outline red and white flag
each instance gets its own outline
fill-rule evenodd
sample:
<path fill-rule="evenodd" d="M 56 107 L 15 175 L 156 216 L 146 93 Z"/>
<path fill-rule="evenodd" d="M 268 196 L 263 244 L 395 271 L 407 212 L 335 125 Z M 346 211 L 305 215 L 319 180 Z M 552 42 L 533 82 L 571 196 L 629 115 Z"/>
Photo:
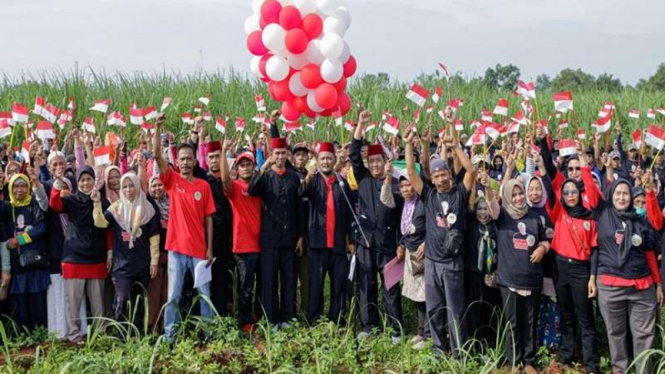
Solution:
<path fill-rule="evenodd" d="M 639 148 L 641 147 L 642 140 L 641 139 L 642 133 L 641 129 L 636 129 L 632 134 L 633 142 L 636 147 Z"/>
<path fill-rule="evenodd" d="M 71 122 L 73 119 L 73 109 L 63 110 L 57 122 L 61 130 L 64 129 L 65 126 L 67 122 Z"/>
<path fill-rule="evenodd" d="M 201 105 L 197 105 L 199 104 L 195 105 L 194 110 L 194 111 L 196 114 L 200 114 L 202 112 L 202 108 Z"/>
<path fill-rule="evenodd" d="M 568 127 L 569 125 L 569 123 L 565 120 L 561 120 L 563 121 L 560 121 L 558 125 L 558 129 L 564 129 Z"/>
<path fill-rule="evenodd" d="M 509 103 L 508 99 L 498 99 L 497 103 L 494 109 L 493 114 L 504 116 L 508 116 L 508 113 Z"/>
<path fill-rule="evenodd" d="M 656 117 L 656 111 L 653 109 L 648 109 L 647 112 L 647 118 L 651 119 L 655 119 Z"/>
<path fill-rule="evenodd" d="M 45 119 L 50 122 L 54 122 L 57 120 L 60 110 L 56 107 L 53 105 L 49 103 L 47 103 L 43 108 L 41 115 L 41 117 Z"/>
<path fill-rule="evenodd" d="M 106 165 L 110 164 L 111 147 L 107 146 L 102 146 L 104 147 L 98 147 L 93 150 L 95 165 L 95 166 Z"/>
<path fill-rule="evenodd" d="M 107 121 L 107 125 L 112 126 L 126 127 L 126 122 L 124 116 L 118 111 L 113 111 L 108 117 Z"/>
<path fill-rule="evenodd" d="M 343 123 L 343 119 L 340 108 L 339 108 L 332 112 L 332 115 L 335 121 L 335 125 L 337 126 L 341 126 Z"/>
<path fill-rule="evenodd" d="M 646 136 L 645 140 L 648 145 L 662 151 L 665 146 L 665 129 L 664 129 L 652 124 L 647 130 Z"/>
<path fill-rule="evenodd" d="M 162 112 L 170 105 L 171 99 L 170 97 L 165 97 L 163 100 L 160 110 L 160 112 Z"/>
<path fill-rule="evenodd" d="M 501 136 L 505 135 L 507 131 L 507 128 L 503 125 L 492 122 L 489 122 L 485 127 L 485 132 L 488 136 L 494 140 L 495 140 Z"/>
<path fill-rule="evenodd" d="M 94 103 L 93 107 L 90 108 L 90 110 L 105 113 L 107 112 L 111 103 L 111 99 L 107 99 L 103 100 L 96 100 Z"/>
<path fill-rule="evenodd" d="M 608 110 L 615 110 L 616 108 L 615 104 L 612 102 L 604 102 L 602 107 Z"/>
<path fill-rule="evenodd" d="M 207 106 L 208 106 L 211 100 L 211 94 L 210 94 L 206 97 L 200 97 L 198 100 L 198 101 Z"/>
<path fill-rule="evenodd" d="M 469 139 L 466 144 L 467 147 L 481 145 L 485 144 L 486 140 L 486 135 L 485 126 L 481 124 L 476 130 L 469 138 Z"/>
<path fill-rule="evenodd" d="M 432 106 L 428 106 L 426 109 L 426 113 L 429 114 L 433 113 L 434 109 L 434 107 Z"/>
<path fill-rule="evenodd" d="M 134 125 L 142 125 L 144 122 L 143 113 L 144 115 L 144 110 L 140 108 L 130 108 L 129 111 L 130 119 L 130 123 Z"/>
<path fill-rule="evenodd" d="M 587 139 L 586 138 L 586 132 L 587 131 L 579 129 L 581 130 L 577 130 L 577 135 L 578 139 L 583 140 Z"/>
<path fill-rule="evenodd" d="M 419 85 L 414 83 L 411 88 L 407 93 L 406 98 L 413 102 L 418 106 L 423 107 L 427 100 L 430 94 L 430 92 Z"/>
<path fill-rule="evenodd" d="M 236 117 L 235 124 L 236 133 L 237 132 L 243 132 L 245 129 L 246 124 L 245 120 L 241 117 Z M 271 124 L 270 124 L 269 120 L 265 119 L 267 120 L 264 122 L 269 128 Z"/>
<path fill-rule="evenodd" d="M 30 164 L 30 157 L 29 153 L 30 145 L 30 141 L 25 139 L 22 143 L 22 148 L 21 146 L 20 154 L 26 164 Z"/>
<path fill-rule="evenodd" d="M 85 118 L 83 123 L 82 125 L 82 129 L 89 132 L 94 134 L 96 132 L 95 128 L 94 119 L 90 117 L 86 118 Z"/>
<path fill-rule="evenodd" d="M 562 92 L 554 93 L 553 97 L 555 110 L 558 112 L 565 113 L 573 110 L 573 100 L 571 91 L 566 91 Z"/>
<path fill-rule="evenodd" d="M 156 125 L 155 124 L 151 124 L 146 122 L 141 125 L 141 129 L 146 133 L 149 133 L 155 130 L 156 129 Z"/>
<path fill-rule="evenodd" d="M 299 121 L 296 121 L 292 122 L 285 122 L 284 125 L 284 129 L 283 127 L 284 132 L 293 132 L 300 131 L 302 130 L 302 126 L 300 122 Z"/>
<path fill-rule="evenodd" d="M 43 140 L 48 139 L 54 139 L 56 138 L 56 134 L 53 127 L 53 124 L 47 121 L 39 121 L 37 124 L 36 131 L 36 135 L 38 138 Z"/>
<path fill-rule="evenodd" d="M 376 124 L 377 123 L 373 122 L 367 125 L 364 130 L 364 133 L 375 130 L 376 128 Z"/>
<path fill-rule="evenodd" d="M 558 146 L 559 154 L 564 157 L 569 156 L 571 156 L 577 154 L 577 149 L 575 141 L 571 139 L 566 139 L 562 140 L 558 140 Z"/>
<path fill-rule="evenodd" d="M 414 122 L 417 123 L 419 122 L 420 118 L 420 110 L 416 110 L 414 113 Z"/>
<path fill-rule="evenodd" d="M 610 112 L 604 117 L 603 118 L 599 118 L 596 122 L 591 125 L 596 128 L 596 131 L 600 133 L 604 133 L 610 130 L 611 126 L 611 121 L 612 113 L 610 109 Z"/>
<path fill-rule="evenodd" d="M 266 110 L 266 106 L 265 101 L 262 95 L 261 96 L 260 94 L 255 96 L 255 101 L 257 109 L 260 112 L 265 112 Z"/>
<path fill-rule="evenodd" d="M 146 121 L 148 121 L 156 119 L 158 114 L 156 108 L 157 107 L 151 106 L 153 107 L 144 108 L 143 112 L 143 116 Z"/>
<path fill-rule="evenodd" d="M 227 133 L 226 132 L 226 122 L 221 116 L 217 116 L 215 126 L 215 128 L 223 134 Z"/>
<path fill-rule="evenodd" d="M 449 100 L 448 107 L 447 109 L 449 109 L 453 111 L 454 114 L 458 109 L 459 107 L 463 106 L 463 102 L 459 99 L 452 99 L 454 100 Z M 444 118 L 444 116 L 441 117 Z"/>
<path fill-rule="evenodd" d="M 194 124 L 194 119 L 191 113 L 182 113 L 180 116 L 183 123 L 189 125 Z"/>
<path fill-rule="evenodd" d="M 442 70 L 444 74 L 444 77 L 448 80 L 450 77 L 449 70 L 448 72 L 448 67 L 442 63 L 439 63 L 439 65 Z"/>
<path fill-rule="evenodd" d="M 611 109 L 606 109 L 608 108 L 601 107 L 601 108 L 598 113 L 598 117 L 601 118 L 607 117 L 611 112 Z"/>
<path fill-rule="evenodd" d="M 306 126 L 312 130 L 315 130 L 315 127 L 316 121 L 310 120 L 308 120 L 308 122 Z"/>
<path fill-rule="evenodd" d="M 6 119 L 2 119 L 1 121 L 0 119 L 0 138 L 4 138 L 11 135 L 12 132 L 12 128 L 10 124 Z"/>
<path fill-rule="evenodd" d="M 264 123 L 265 119 L 265 116 L 262 114 L 258 114 L 251 118 L 254 123 L 260 124 Z"/>
<path fill-rule="evenodd" d="M 522 125 L 526 125 L 525 126 L 529 124 L 529 122 L 528 118 L 524 116 L 523 112 L 520 109 L 511 119 L 516 122 L 517 122 Z"/>
<path fill-rule="evenodd" d="M 14 123 L 12 117 L 12 113 L 8 112 L 0 112 L 0 120 L 6 121 L 6 122 L 12 126 L 14 125 Z"/>
<path fill-rule="evenodd" d="M 392 113 L 389 111 L 383 111 L 382 114 L 382 121 L 384 121 L 388 119 L 388 118 L 392 116 Z"/>
<path fill-rule="evenodd" d="M 523 113 L 527 114 L 528 117 L 530 117 L 535 111 L 534 107 L 531 104 L 529 100 L 523 100 L 520 104 L 521 107 L 523 111 Z"/>
<path fill-rule="evenodd" d="M 70 95 L 69 94 L 68 100 L 67 109 L 74 110 L 76 109 L 76 105 L 74 101 L 72 96 Z"/>
<path fill-rule="evenodd" d="M 518 80 L 518 87 L 516 92 L 524 98 L 524 99 L 528 100 L 532 98 L 534 99 L 536 98 L 535 87 L 535 83 L 531 82 L 526 83 L 520 80 Z"/>
<path fill-rule="evenodd" d="M 463 131 L 464 127 L 463 121 L 460 119 L 456 119 L 454 124 L 456 132 L 457 131 Z"/>
<path fill-rule="evenodd" d="M 507 134 L 518 133 L 519 131 L 520 126 L 521 126 L 519 122 L 513 121 L 509 123 L 507 131 Z"/>
<path fill-rule="evenodd" d="M 347 120 L 344 125 L 344 128 L 348 131 L 353 132 L 355 128 L 353 121 L 349 120 Z"/>
<path fill-rule="evenodd" d="M 19 103 L 15 103 L 13 104 L 12 113 L 12 119 L 14 123 L 27 123 L 29 115 L 29 109 L 21 104 Z"/>
<path fill-rule="evenodd" d="M 202 113 L 202 119 L 207 122 L 210 122 L 212 119 L 212 115 L 210 111 L 209 111 Z"/>
<path fill-rule="evenodd" d="M 486 109 L 483 109 L 481 112 L 481 121 L 490 122 L 493 120 L 493 113 Z"/>
<path fill-rule="evenodd" d="M 393 117 L 389 117 L 383 126 L 383 130 L 393 135 L 395 135 L 399 134 L 400 128 L 400 122 L 397 118 Z"/>
<path fill-rule="evenodd" d="M 640 111 L 636 109 L 632 109 L 634 110 L 630 110 L 628 114 L 629 118 L 639 119 L 640 115 Z"/>
<path fill-rule="evenodd" d="M 40 96 L 36 96 L 35 103 L 33 109 L 33 113 L 39 116 L 41 116 L 44 109 L 44 107 L 46 103 L 44 99 Z"/>
<path fill-rule="evenodd" d="M 664 108 L 656 109 L 656 112 L 664 116 L 665 116 L 665 106 Z"/>
<path fill-rule="evenodd" d="M 433 103 L 438 103 L 442 96 L 442 91 L 441 87 L 436 87 L 433 95 L 432 96 L 432 100 L 435 102 Z"/>

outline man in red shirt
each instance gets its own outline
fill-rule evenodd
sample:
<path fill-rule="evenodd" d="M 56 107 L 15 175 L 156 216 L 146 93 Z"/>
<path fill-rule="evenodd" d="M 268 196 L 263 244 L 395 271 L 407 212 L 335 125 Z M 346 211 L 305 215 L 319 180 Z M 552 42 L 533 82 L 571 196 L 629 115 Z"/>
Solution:
<path fill-rule="evenodd" d="M 158 119 L 156 129 L 153 140 L 155 157 L 159 167 L 160 177 L 170 198 L 170 214 L 165 247 L 169 251 L 168 266 L 168 299 L 164 315 L 166 339 L 171 343 L 175 340 L 176 326 L 179 321 L 178 307 L 182 293 L 185 275 L 188 270 L 193 274 L 196 267 L 201 261 L 207 261 L 207 266 L 211 265 L 213 257 L 212 239 L 213 233 L 213 227 L 212 216 L 216 210 L 209 184 L 205 181 L 194 177 L 193 172 L 196 161 L 194 148 L 188 144 L 181 144 L 178 148 L 176 161 L 180 173 L 175 172 L 169 168 L 161 153 L 160 129 L 165 117 L 161 115 Z M 202 318 L 211 318 L 213 314 L 209 301 L 210 297 L 210 282 L 196 288 L 200 296 L 200 310 Z"/>
<path fill-rule="evenodd" d="M 254 173 L 255 167 L 255 158 L 251 152 L 246 152 L 239 155 L 235 161 L 237 168 L 238 180 L 231 180 L 228 161 L 222 160 L 220 164 L 220 168 L 223 190 L 231 204 L 233 215 L 233 251 L 238 271 L 239 319 L 240 325 L 243 331 L 250 332 L 252 328 L 253 312 L 252 303 L 254 296 L 255 279 L 259 262 L 261 249 L 259 243 L 262 207 L 262 198 L 249 195 L 248 190 L 250 181 Z M 231 141 L 225 140 L 222 147 L 223 156 L 231 146 Z"/>

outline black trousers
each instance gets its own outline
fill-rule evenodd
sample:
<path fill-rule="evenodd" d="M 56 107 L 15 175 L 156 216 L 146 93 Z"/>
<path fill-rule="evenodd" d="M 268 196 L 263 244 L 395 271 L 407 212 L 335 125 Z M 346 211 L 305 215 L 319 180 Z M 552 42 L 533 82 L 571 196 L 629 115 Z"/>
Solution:
<path fill-rule="evenodd" d="M 491 288 L 485 285 L 484 274 L 465 269 L 465 281 L 464 285 L 466 300 L 468 307 L 466 311 L 466 320 L 468 324 L 468 332 L 470 336 L 476 339 L 483 339 L 490 343 L 495 340 L 501 314 L 500 310 L 502 302 L 500 291 L 495 288 Z"/>
<path fill-rule="evenodd" d="M 396 334 L 401 334 L 402 315 L 401 298 L 401 290 L 399 284 L 397 284 L 387 291 L 384 286 L 383 270 L 385 265 L 393 259 L 396 255 L 395 253 L 382 253 L 360 246 L 356 254 L 356 270 L 358 278 L 359 297 L 362 331 L 369 333 L 374 327 L 379 328 L 381 327 L 379 316 L 378 301 L 378 278 L 381 278 L 382 297 L 383 305 L 386 311 L 388 325 L 393 328 Z"/>
<path fill-rule="evenodd" d="M 296 269 L 295 265 L 296 261 L 295 247 L 271 247 L 263 248 L 261 255 L 262 305 L 269 322 L 273 323 L 284 322 L 288 322 L 296 317 Z"/>
<path fill-rule="evenodd" d="M 216 259 L 212 266 L 211 295 L 210 297 L 213 305 L 219 315 L 225 316 L 232 312 L 229 308 L 229 304 L 233 304 L 233 275 L 235 268 L 235 264 L 231 247 L 231 236 L 229 226 L 227 222 L 223 222 L 214 226 L 213 243 L 213 254 Z"/>
<path fill-rule="evenodd" d="M 588 298 L 588 283 L 590 275 L 590 264 L 570 261 L 557 257 L 555 279 L 555 288 L 557 299 L 561 312 L 561 322 L 560 326 L 562 337 L 559 352 L 560 360 L 564 363 L 572 363 L 575 344 L 575 318 L 577 321 L 580 329 L 582 341 L 583 361 L 587 372 L 600 373 L 595 326 L 595 319 L 592 300 Z"/>
<path fill-rule="evenodd" d="M 344 324 L 344 316 L 346 305 L 346 288 L 348 272 L 348 262 L 346 254 L 333 253 L 333 250 L 328 248 L 310 248 L 308 257 L 309 289 L 309 301 L 308 306 L 307 319 L 310 324 L 315 324 L 322 315 L 324 306 L 324 289 L 326 274 L 330 277 L 330 308 L 328 316 L 329 320 L 337 323 Z"/>
<path fill-rule="evenodd" d="M 36 327 L 41 326 L 46 327 L 48 323 L 47 308 L 47 292 L 45 289 L 43 292 L 31 293 L 11 294 L 9 298 L 10 302 L 14 304 L 12 319 L 20 326 L 26 327 L 29 331 L 33 331 Z"/>
<path fill-rule="evenodd" d="M 426 339 L 430 337 L 430 329 L 429 322 L 427 314 L 426 303 L 424 302 L 415 302 L 416 306 L 418 319 L 418 335 Z"/>
<path fill-rule="evenodd" d="M 536 328 L 539 311 L 541 290 L 533 290 L 529 296 L 521 296 L 505 287 L 500 287 L 504 305 L 504 310 L 505 330 L 499 333 L 505 333 L 506 358 L 514 368 L 520 364 L 535 366 L 537 349 L 536 346 Z"/>
<path fill-rule="evenodd" d="M 238 308 L 240 327 L 253 322 L 253 309 L 252 304 L 254 300 L 254 289 L 258 266 L 260 258 L 260 254 L 256 253 L 247 253 L 245 254 L 235 254 L 235 260 L 238 271 L 237 290 L 238 288 Z"/>
<path fill-rule="evenodd" d="M 115 289 L 114 312 L 114 318 L 119 321 L 133 320 L 133 322 L 141 327 L 144 315 L 144 305 L 150 278 L 149 276 L 137 278 L 123 278 L 114 276 L 112 279 Z M 131 311 L 128 307 L 131 302 Z M 136 300 L 139 295 L 143 297 Z"/>

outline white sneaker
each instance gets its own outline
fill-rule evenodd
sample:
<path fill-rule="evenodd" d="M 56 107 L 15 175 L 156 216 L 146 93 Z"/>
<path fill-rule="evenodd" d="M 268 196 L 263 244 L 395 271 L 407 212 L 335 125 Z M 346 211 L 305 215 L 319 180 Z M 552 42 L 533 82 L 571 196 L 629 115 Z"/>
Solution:
<path fill-rule="evenodd" d="M 274 326 L 273 324 L 272 331 L 273 333 L 277 333 L 279 330 L 280 326 L 279 324 L 275 324 Z"/>
<path fill-rule="evenodd" d="M 420 335 L 415 335 L 410 341 L 411 344 L 414 345 L 419 343 L 423 341 L 424 340 L 422 336 Z"/>
<path fill-rule="evenodd" d="M 426 341 L 424 340 L 422 340 L 412 345 L 412 349 L 416 350 L 420 350 L 424 349 L 426 345 Z"/>
<path fill-rule="evenodd" d="M 370 333 L 362 331 L 359 334 L 358 332 L 356 339 L 358 340 L 362 340 L 366 339 L 370 337 Z"/>
<path fill-rule="evenodd" d="M 401 343 L 401 336 L 394 336 L 390 338 L 392 339 L 391 340 L 394 345 L 397 345 Z"/>

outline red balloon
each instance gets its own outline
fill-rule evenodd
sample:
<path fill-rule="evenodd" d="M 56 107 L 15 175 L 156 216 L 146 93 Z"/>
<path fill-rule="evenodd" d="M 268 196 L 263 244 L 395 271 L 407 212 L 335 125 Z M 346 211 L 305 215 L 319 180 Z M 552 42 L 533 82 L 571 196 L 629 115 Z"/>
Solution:
<path fill-rule="evenodd" d="M 350 98 L 346 92 L 340 92 L 338 96 L 338 100 L 336 104 L 333 108 L 335 108 L 339 107 L 340 111 L 343 116 L 347 114 L 350 110 L 351 106 L 351 102 Z"/>
<path fill-rule="evenodd" d="M 263 30 L 268 24 L 262 17 L 258 17 L 261 19 L 259 19 L 260 29 Z"/>
<path fill-rule="evenodd" d="M 271 99 L 276 100 L 274 92 L 274 83 L 273 83 L 270 81 L 268 81 L 267 84 L 268 92 L 271 98 Z"/>
<path fill-rule="evenodd" d="M 275 23 L 279 22 L 279 16 L 282 9 L 282 5 L 278 1 L 274 0 L 266 0 L 266 2 L 262 5 L 261 10 L 261 18 L 268 24 Z"/>
<path fill-rule="evenodd" d="M 278 82 L 274 82 L 273 91 L 276 101 L 285 101 L 292 100 L 294 97 L 289 88 L 288 81 L 286 78 L 285 80 Z"/>
<path fill-rule="evenodd" d="M 309 110 L 303 113 L 309 118 L 312 119 L 316 118 L 317 113 L 311 110 Z"/>
<path fill-rule="evenodd" d="M 253 32 L 248 36 L 247 41 L 247 47 L 252 54 L 257 56 L 261 56 L 268 52 L 268 50 L 265 46 L 262 41 L 262 32 L 258 30 Z"/>
<path fill-rule="evenodd" d="M 270 79 L 266 77 L 261 77 L 260 80 L 267 83 L 270 82 Z"/>
<path fill-rule="evenodd" d="M 301 79 L 302 83 L 306 88 L 313 89 L 317 88 L 323 81 L 320 73 L 320 69 L 317 65 L 313 64 L 309 64 L 302 69 L 301 74 Z"/>
<path fill-rule="evenodd" d="M 330 84 L 324 83 L 317 88 L 315 92 L 315 98 L 316 102 L 321 108 L 325 109 L 329 109 L 333 107 L 337 103 L 338 99 L 338 95 L 337 91 L 334 86 Z"/>
<path fill-rule="evenodd" d="M 282 103 L 281 112 L 281 113 L 287 121 L 294 121 L 298 120 L 301 115 L 301 112 L 296 109 L 291 102 L 287 101 L 286 101 Z"/>
<path fill-rule="evenodd" d="M 320 116 L 324 117 L 328 117 L 332 115 L 332 109 L 329 109 L 325 110 L 319 113 Z"/>
<path fill-rule="evenodd" d="M 344 77 L 342 77 L 339 81 L 333 84 L 333 85 L 336 89 L 338 93 L 344 91 L 347 86 L 347 79 Z"/>
<path fill-rule="evenodd" d="M 296 28 L 300 28 L 302 21 L 300 11 L 294 6 L 287 6 L 282 8 L 279 17 L 279 22 L 282 27 L 286 30 L 290 30 Z"/>
<path fill-rule="evenodd" d="M 271 53 L 267 53 L 260 59 L 259 68 L 259 70 L 261 74 L 263 77 L 267 77 L 266 68 L 266 66 L 267 62 L 272 55 Z"/>
<path fill-rule="evenodd" d="M 290 30 L 286 33 L 285 43 L 287 50 L 294 54 L 300 54 L 304 52 L 307 48 L 309 40 L 307 34 L 303 30 L 299 28 L 294 29 Z"/>
<path fill-rule="evenodd" d="M 355 73 L 357 69 L 357 65 L 356 60 L 354 56 L 350 56 L 348 61 L 343 65 L 343 71 L 344 77 L 350 77 L 355 74 Z"/>
<path fill-rule="evenodd" d="M 316 38 L 320 36 L 323 30 L 323 22 L 320 17 L 320 16 L 314 13 L 307 14 L 302 20 L 302 28 L 307 34 L 310 40 Z"/>
<path fill-rule="evenodd" d="M 308 97 L 305 96 L 301 97 L 296 97 L 292 102 L 294 108 L 303 113 L 310 111 L 310 109 L 307 102 L 307 98 Z"/>

